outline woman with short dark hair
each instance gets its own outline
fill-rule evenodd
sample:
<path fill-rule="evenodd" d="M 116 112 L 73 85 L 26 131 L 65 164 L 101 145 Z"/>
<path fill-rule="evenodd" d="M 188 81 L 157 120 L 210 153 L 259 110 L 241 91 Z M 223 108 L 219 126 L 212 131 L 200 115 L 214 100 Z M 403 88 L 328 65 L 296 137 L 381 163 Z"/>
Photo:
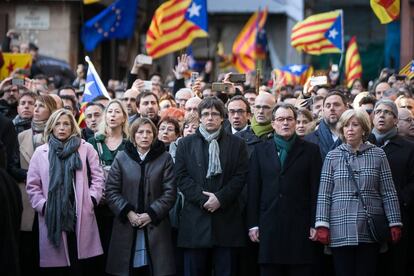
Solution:
<path fill-rule="evenodd" d="M 125 146 L 125 150 L 118 153 L 112 165 L 106 184 L 106 197 L 109 207 L 115 215 L 113 224 L 111 241 L 109 247 L 106 271 L 111 274 L 118 275 L 168 275 L 174 275 L 175 267 L 171 237 L 171 229 L 168 214 L 176 199 L 176 186 L 172 158 L 165 150 L 163 143 L 157 139 L 157 129 L 149 118 L 138 118 L 132 125 L 130 129 L 130 137 Z"/>

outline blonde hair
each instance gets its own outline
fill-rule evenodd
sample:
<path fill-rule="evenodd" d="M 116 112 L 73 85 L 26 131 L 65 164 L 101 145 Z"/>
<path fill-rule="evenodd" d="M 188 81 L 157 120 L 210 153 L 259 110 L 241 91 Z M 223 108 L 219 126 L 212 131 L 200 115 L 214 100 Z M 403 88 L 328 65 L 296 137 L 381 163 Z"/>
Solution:
<path fill-rule="evenodd" d="M 352 118 L 355 118 L 361 126 L 363 130 L 362 140 L 365 142 L 368 138 L 370 134 L 371 130 L 371 122 L 369 116 L 365 110 L 361 109 L 351 109 L 346 111 L 341 115 L 341 116 L 338 122 L 337 130 L 342 141 L 346 141 L 344 136 L 343 129 L 348 123 Z"/>
<path fill-rule="evenodd" d="M 108 125 L 106 121 L 106 115 L 109 108 L 112 104 L 118 104 L 120 107 L 123 114 L 124 119 L 124 123 L 122 125 L 122 132 L 125 138 L 129 137 L 129 133 L 128 129 L 129 129 L 128 119 L 128 115 L 127 111 L 125 107 L 119 99 L 111 99 L 105 108 L 103 114 L 104 117 L 99 126 L 99 130 L 98 131 L 95 135 L 95 137 L 99 135 L 103 135 L 107 136 L 108 132 L 107 133 Z"/>
<path fill-rule="evenodd" d="M 44 132 L 44 136 L 43 139 L 45 143 L 47 143 L 49 139 L 50 134 L 52 134 L 55 127 L 58 121 L 63 115 L 67 115 L 69 118 L 71 125 L 71 133 L 69 137 L 70 138 L 74 136 L 82 137 L 81 136 L 81 131 L 76 122 L 76 120 L 73 115 L 71 111 L 61 108 L 63 109 L 59 109 L 52 113 L 48 120 L 47 120 Z"/>

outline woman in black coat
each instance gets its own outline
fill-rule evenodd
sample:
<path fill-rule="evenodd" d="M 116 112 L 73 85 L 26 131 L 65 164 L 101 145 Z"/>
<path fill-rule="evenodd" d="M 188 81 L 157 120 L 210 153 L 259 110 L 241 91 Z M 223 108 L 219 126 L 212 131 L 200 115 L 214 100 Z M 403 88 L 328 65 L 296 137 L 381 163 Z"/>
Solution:
<path fill-rule="evenodd" d="M 124 151 L 119 152 L 115 158 L 108 176 L 106 187 L 106 194 L 109 207 L 114 213 L 116 217 L 113 224 L 112 234 L 107 261 L 107 272 L 116 275 L 174 275 L 175 269 L 170 224 L 168 214 L 176 199 L 176 189 L 172 158 L 165 150 L 163 143 L 156 139 L 157 135 L 157 130 L 154 124 L 147 118 L 139 118 L 132 125 L 130 129 L 130 140 L 126 143 Z"/>

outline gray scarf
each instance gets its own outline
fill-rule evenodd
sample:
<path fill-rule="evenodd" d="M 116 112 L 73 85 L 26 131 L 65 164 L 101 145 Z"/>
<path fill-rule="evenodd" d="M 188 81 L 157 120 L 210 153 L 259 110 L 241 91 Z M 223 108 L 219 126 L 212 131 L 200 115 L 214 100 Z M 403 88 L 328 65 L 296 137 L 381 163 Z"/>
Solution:
<path fill-rule="evenodd" d="M 209 156 L 208 169 L 206 179 L 219 174 L 223 172 L 222 171 L 220 160 L 220 149 L 217 140 L 221 130 L 221 126 L 215 133 L 210 133 L 201 125 L 200 124 L 199 129 L 200 133 L 209 144 Z"/>
<path fill-rule="evenodd" d="M 398 133 L 397 127 L 394 127 L 385 133 L 380 133 L 375 127 L 372 131 L 372 135 L 373 133 L 376 139 L 376 145 L 379 146 L 383 146 L 386 141 L 389 140 L 397 135 Z"/>
<path fill-rule="evenodd" d="M 45 219 L 48 232 L 48 238 L 54 246 L 58 247 L 60 246 L 62 231 L 73 232 L 76 221 L 75 215 L 76 205 L 74 198 L 75 192 L 73 186 L 74 174 L 76 170 L 82 169 L 82 163 L 78 151 L 81 142 L 81 138 L 74 136 L 68 139 L 65 143 L 59 140 L 51 134 L 48 142 L 49 146 L 49 152 L 48 156 L 49 162 L 49 183 L 48 196 L 46 208 Z"/>

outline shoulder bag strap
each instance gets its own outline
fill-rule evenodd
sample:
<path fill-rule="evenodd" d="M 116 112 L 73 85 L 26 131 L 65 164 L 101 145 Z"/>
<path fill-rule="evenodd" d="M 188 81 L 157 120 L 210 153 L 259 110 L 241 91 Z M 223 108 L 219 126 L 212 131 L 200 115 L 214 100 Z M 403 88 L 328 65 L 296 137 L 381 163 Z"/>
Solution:
<path fill-rule="evenodd" d="M 350 178 L 356 189 L 358 194 L 358 196 L 362 204 L 363 208 L 365 211 L 368 217 L 370 216 L 367 209 L 365 202 L 358 185 L 355 178 L 353 171 L 349 163 L 348 159 L 344 153 L 343 155 L 346 161 L 346 165 L 349 173 Z"/>

